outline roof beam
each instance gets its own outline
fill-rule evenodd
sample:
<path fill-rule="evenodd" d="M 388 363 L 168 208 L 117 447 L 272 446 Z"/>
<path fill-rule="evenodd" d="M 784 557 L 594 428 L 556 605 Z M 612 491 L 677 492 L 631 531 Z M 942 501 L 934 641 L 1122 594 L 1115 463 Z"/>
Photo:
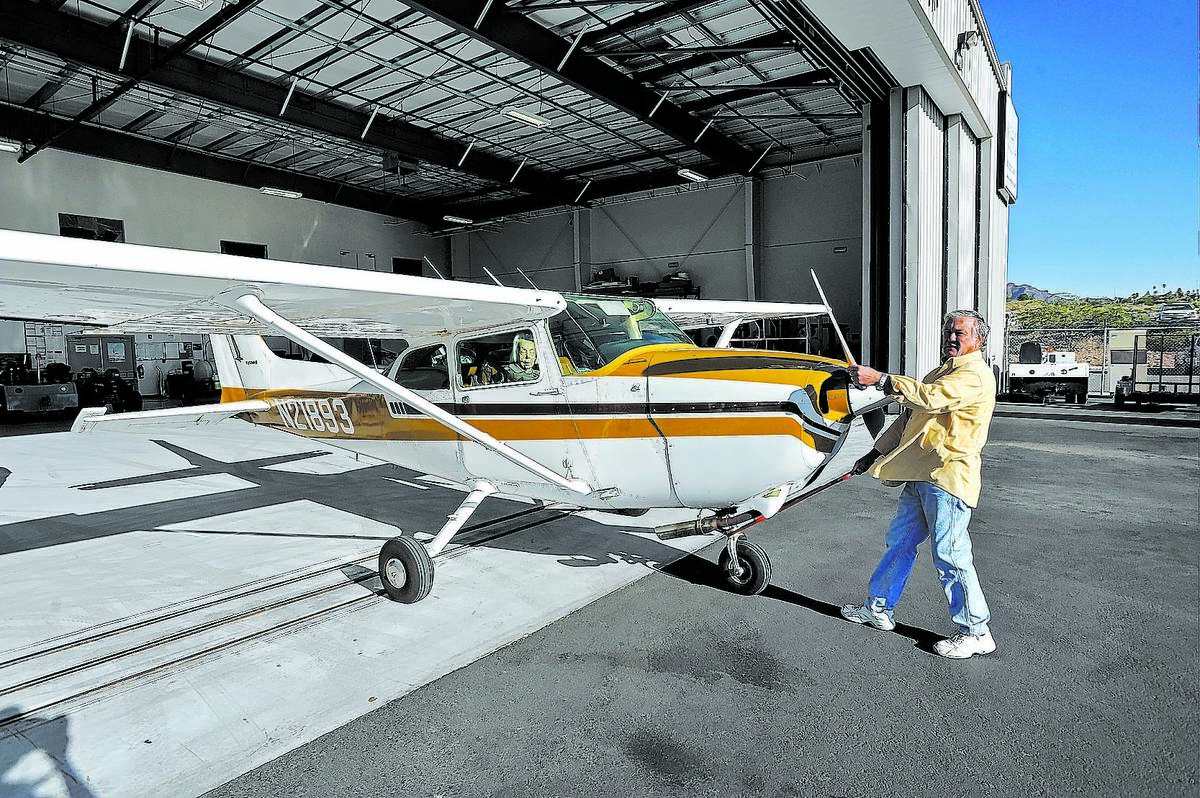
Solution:
<path fill-rule="evenodd" d="M 725 47 L 716 47 L 687 49 L 677 48 L 661 52 L 663 55 L 682 52 L 689 52 L 685 57 L 679 58 L 658 66 L 636 71 L 633 75 L 635 79 L 649 83 L 655 83 L 666 78 L 680 74 L 684 71 L 711 65 L 727 60 L 736 55 L 770 49 L 781 48 L 794 49 L 792 37 L 782 32 L 772 32 Z M 616 56 L 625 54 L 628 50 L 615 50 L 602 54 Z"/>
<path fill-rule="evenodd" d="M 625 112 L 722 165 L 740 172 L 749 172 L 757 156 L 719 131 L 707 129 L 706 124 L 672 103 L 663 101 L 660 93 L 648 88 L 597 57 L 577 50 L 578 38 L 569 42 L 519 13 L 497 3 L 484 15 L 485 0 L 402 0 L 407 4 L 451 27 L 525 62 L 602 101 Z"/>
<path fill-rule="evenodd" d="M 671 2 L 640 12 L 634 13 L 605 27 L 594 32 L 585 33 L 580 43 L 580 47 L 591 48 L 601 41 L 624 35 L 641 28 L 650 26 L 676 15 L 688 13 L 703 6 L 711 4 L 713 0 L 679 0 L 675 2 Z"/>
<path fill-rule="evenodd" d="M 460 164 L 467 142 L 444 138 L 424 128 L 380 116 L 373 123 L 365 140 L 369 145 L 399 153 L 404 157 L 428 162 L 541 196 L 552 204 L 571 204 L 580 187 L 529 165 L 522 170 L 515 184 L 509 181 L 520 162 L 488 154 L 476 146 L 466 160 Z M 58 55 L 63 59 L 101 70 L 111 70 L 124 44 L 124 33 L 69 14 L 52 11 L 31 0 L 0 0 L 0 15 L 7 23 L 1 38 Z M 221 67 L 186 53 L 159 67 L 148 82 L 204 100 L 276 120 L 291 84 L 278 84 Z M 288 105 L 285 121 L 300 127 L 358 142 L 371 114 L 321 99 L 297 89 Z M 131 68 L 153 62 L 152 44 L 134 36 L 126 63 Z"/>
<path fill-rule="evenodd" d="M 682 106 L 690 111 L 698 111 L 765 94 L 819 88 L 833 88 L 831 73 L 823 68 L 801 75 L 768 81 L 753 87 L 743 87 L 722 91 L 720 86 L 705 87 L 717 92 L 714 96 L 689 101 Z"/>

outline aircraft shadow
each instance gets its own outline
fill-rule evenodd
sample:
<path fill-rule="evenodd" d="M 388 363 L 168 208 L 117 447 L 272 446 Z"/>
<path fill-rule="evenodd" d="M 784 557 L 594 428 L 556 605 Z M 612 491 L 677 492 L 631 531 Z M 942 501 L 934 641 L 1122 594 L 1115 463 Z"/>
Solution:
<path fill-rule="evenodd" d="M 20 719 L 20 731 L 7 729 L 0 731 L 0 790 L 6 798 L 32 798 L 47 794 L 46 790 L 49 774 L 28 766 L 23 760 L 40 752 L 44 754 L 43 763 L 54 769 L 61 778 L 70 798 L 95 798 L 95 794 L 88 788 L 72 764 L 69 755 L 69 718 L 63 714 L 51 717 L 26 716 Z M 14 705 L 0 707 L 0 717 L 21 716 L 21 707 Z"/>
<path fill-rule="evenodd" d="M 209 534 L 376 541 L 386 540 L 387 534 L 346 533 L 336 528 L 294 530 L 272 529 L 249 531 L 168 529 L 213 517 L 281 505 L 302 500 L 399 528 L 407 534 L 436 532 L 464 497 L 463 492 L 431 482 L 422 489 L 395 482 L 399 479 L 420 484 L 420 474 L 390 463 L 338 473 L 317 474 L 277 470 L 277 466 L 325 455 L 322 450 L 239 461 L 219 461 L 164 440 L 152 441 L 187 462 L 186 467 L 76 486 L 81 492 L 150 485 L 207 475 L 231 475 L 247 483 L 248 487 L 191 497 L 177 498 L 88 513 L 67 513 L 0 525 L 0 556 L 145 530 L 173 534 Z M 478 509 L 453 543 L 553 555 L 567 567 L 597 567 L 619 563 L 639 563 L 655 569 L 680 557 L 679 549 L 593 521 L 574 513 L 493 497 Z M 373 589 L 355 573 L 346 577 Z"/>

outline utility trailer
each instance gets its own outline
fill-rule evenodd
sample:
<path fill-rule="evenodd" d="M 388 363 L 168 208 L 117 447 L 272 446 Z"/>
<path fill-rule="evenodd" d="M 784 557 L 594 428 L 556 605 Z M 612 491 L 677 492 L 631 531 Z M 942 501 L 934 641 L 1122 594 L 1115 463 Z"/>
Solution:
<path fill-rule="evenodd" d="M 1127 402 L 1173 404 L 1200 404 L 1200 333 L 1194 330 L 1156 330 L 1134 336 L 1132 359 L 1133 373 L 1118 380 L 1114 393 L 1114 404 L 1123 407 Z"/>

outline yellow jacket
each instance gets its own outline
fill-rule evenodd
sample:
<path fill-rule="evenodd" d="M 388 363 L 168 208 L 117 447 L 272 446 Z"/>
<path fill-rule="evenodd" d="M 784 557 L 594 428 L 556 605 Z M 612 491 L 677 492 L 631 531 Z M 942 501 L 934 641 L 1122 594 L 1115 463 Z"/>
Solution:
<path fill-rule="evenodd" d="M 994 376 L 979 350 L 944 362 L 919 381 L 905 376 L 891 376 L 891 393 L 897 394 L 905 413 L 875 443 L 875 449 L 883 454 L 870 470 L 871 475 L 886 482 L 928 482 L 952 494 L 973 508 L 977 504 L 981 487 L 981 452 L 985 444 L 995 405 L 996 386 Z"/>

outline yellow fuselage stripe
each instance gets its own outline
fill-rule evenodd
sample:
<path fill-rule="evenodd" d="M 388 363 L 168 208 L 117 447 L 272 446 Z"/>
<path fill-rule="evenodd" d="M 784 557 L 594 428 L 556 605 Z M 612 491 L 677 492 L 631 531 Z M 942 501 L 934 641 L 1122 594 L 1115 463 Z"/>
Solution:
<path fill-rule="evenodd" d="M 652 438 L 667 437 L 791 436 L 814 448 L 815 441 L 795 416 L 781 415 L 741 415 L 655 416 L 653 422 L 646 416 L 591 417 L 585 416 L 538 416 L 527 418 L 499 417 L 461 417 L 464 422 L 502 441 L 590 440 Z M 289 430 L 311 437 L 371 440 L 460 441 L 461 436 L 433 419 L 416 415 L 401 417 L 392 416 L 379 396 L 374 394 L 349 394 L 303 391 L 260 391 L 223 387 L 222 402 L 251 398 L 264 399 L 339 397 L 353 405 L 355 429 L 354 435 L 310 430 Z M 277 409 L 249 414 L 251 422 L 280 427 L 284 426 Z"/>

